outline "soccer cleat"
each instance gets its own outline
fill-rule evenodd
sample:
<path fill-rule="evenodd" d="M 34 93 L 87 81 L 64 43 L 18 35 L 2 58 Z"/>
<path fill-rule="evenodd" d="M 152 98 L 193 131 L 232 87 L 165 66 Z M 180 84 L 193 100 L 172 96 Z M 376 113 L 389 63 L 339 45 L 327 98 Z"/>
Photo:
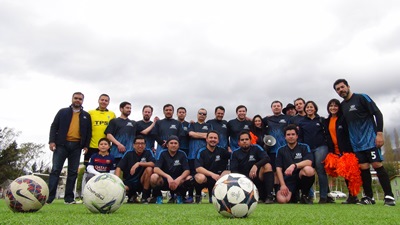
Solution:
<path fill-rule="evenodd" d="M 141 201 L 142 204 L 148 204 L 149 203 L 147 199 L 146 198 L 142 198 Z"/>
<path fill-rule="evenodd" d="M 300 199 L 300 203 L 303 204 L 313 204 L 313 201 L 309 199 L 309 197 L 305 195 L 302 195 Z"/>
<path fill-rule="evenodd" d="M 323 198 L 321 197 L 318 203 L 319 204 L 324 204 L 328 203 L 327 200 L 327 198 Z"/>
<path fill-rule="evenodd" d="M 193 203 L 194 202 L 193 197 L 189 197 L 185 199 L 184 202 L 185 203 Z"/>
<path fill-rule="evenodd" d="M 395 206 L 396 204 L 395 205 L 395 200 L 392 196 L 386 195 L 384 199 L 384 205 L 387 206 Z"/>
<path fill-rule="evenodd" d="M 273 198 L 267 197 L 265 201 L 263 202 L 266 204 L 273 204 L 274 202 Z"/>
<path fill-rule="evenodd" d="M 358 203 L 358 199 L 357 196 L 350 196 L 346 199 L 347 200 L 341 203 L 343 204 L 356 204 Z"/>
<path fill-rule="evenodd" d="M 70 202 L 64 202 L 64 204 L 69 205 L 76 204 L 78 203 L 74 200 Z"/>
<path fill-rule="evenodd" d="M 182 196 L 177 196 L 176 199 L 176 204 L 182 204 L 183 203 Z M 193 200 L 193 199 L 192 198 L 192 200 Z"/>
<path fill-rule="evenodd" d="M 156 197 L 151 197 L 150 200 L 147 201 L 152 204 L 156 203 L 157 199 Z"/>
<path fill-rule="evenodd" d="M 196 204 L 200 204 L 202 199 L 202 196 L 198 195 L 196 195 L 195 198 L 195 202 Z"/>
<path fill-rule="evenodd" d="M 328 196 L 327 199 L 326 203 L 336 203 L 334 199 L 333 198 Z"/>
<path fill-rule="evenodd" d="M 157 198 L 156 203 L 157 204 L 163 204 L 163 200 L 162 196 L 157 196 L 156 200 Z"/>
<path fill-rule="evenodd" d="M 362 205 L 371 205 L 375 204 L 375 200 L 374 199 L 367 196 L 363 197 L 357 204 Z"/>

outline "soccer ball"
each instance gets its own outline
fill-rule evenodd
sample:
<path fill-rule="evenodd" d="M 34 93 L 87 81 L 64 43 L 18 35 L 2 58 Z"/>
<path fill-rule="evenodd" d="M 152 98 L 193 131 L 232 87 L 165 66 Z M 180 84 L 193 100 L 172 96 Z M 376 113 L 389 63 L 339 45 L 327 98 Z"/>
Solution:
<path fill-rule="evenodd" d="M 252 213 L 256 208 L 259 197 L 258 191 L 256 187 L 253 182 L 244 175 L 236 173 L 230 173 L 232 174 L 227 174 L 220 178 L 216 183 L 213 189 L 212 196 L 212 200 L 213 204 L 218 212 L 222 215 L 226 217 L 246 217 Z"/>
<path fill-rule="evenodd" d="M 19 177 L 12 182 L 8 187 L 5 194 L 5 201 L 8 206 L 12 211 L 17 212 L 35 212 L 42 208 L 43 205 L 45 204 L 49 194 L 49 190 L 47 185 L 45 181 L 41 178 L 37 176 L 31 175 L 27 175 Z"/>
<path fill-rule="evenodd" d="M 125 198 L 125 186 L 121 179 L 115 175 L 107 173 L 103 173 L 95 176 L 90 179 L 86 184 L 83 191 L 83 200 L 84 204 L 91 212 L 96 213 L 103 213 L 103 214 L 115 212 L 122 205 Z"/>

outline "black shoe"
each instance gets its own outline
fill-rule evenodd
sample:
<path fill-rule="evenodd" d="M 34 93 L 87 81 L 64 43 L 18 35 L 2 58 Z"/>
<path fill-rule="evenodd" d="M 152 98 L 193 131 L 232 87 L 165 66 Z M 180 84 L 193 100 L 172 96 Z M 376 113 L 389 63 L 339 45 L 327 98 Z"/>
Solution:
<path fill-rule="evenodd" d="M 157 200 L 157 197 L 151 197 L 150 199 L 149 197 L 148 203 L 153 204 L 155 204 Z"/>
<path fill-rule="evenodd" d="M 331 197 L 328 196 L 327 199 L 327 203 L 335 203 L 335 200 Z"/>
<path fill-rule="evenodd" d="M 356 204 L 358 203 L 358 199 L 357 196 L 350 196 L 346 199 L 347 200 L 341 203 L 343 204 Z"/>
<path fill-rule="evenodd" d="M 273 204 L 274 202 L 273 198 L 271 197 L 267 197 L 265 201 L 263 202 L 266 204 Z"/>
<path fill-rule="evenodd" d="M 195 202 L 196 204 L 200 204 L 202 199 L 201 195 L 196 195 L 195 198 Z"/>
<path fill-rule="evenodd" d="M 384 199 L 384 205 L 387 206 L 395 206 L 396 202 L 395 204 L 395 200 L 394 197 L 387 195 L 386 195 Z"/>
<path fill-rule="evenodd" d="M 132 197 L 128 199 L 127 203 L 132 204 L 136 203 L 140 203 L 139 199 L 138 201 L 138 196 L 137 195 L 133 195 Z"/>
<path fill-rule="evenodd" d="M 374 199 L 367 196 L 363 197 L 357 204 L 362 205 L 374 205 L 376 203 Z"/>
<path fill-rule="evenodd" d="M 303 204 L 313 204 L 313 201 L 310 200 L 308 196 L 304 195 L 302 195 L 300 199 L 300 203 Z"/>
<path fill-rule="evenodd" d="M 327 200 L 327 198 L 320 198 L 319 202 L 317 203 L 320 204 L 324 204 L 328 203 Z"/>
<path fill-rule="evenodd" d="M 149 203 L 147 199 L 148 198 L 142 198 L 141 201 L 142 204 L 148 204 Z"/>

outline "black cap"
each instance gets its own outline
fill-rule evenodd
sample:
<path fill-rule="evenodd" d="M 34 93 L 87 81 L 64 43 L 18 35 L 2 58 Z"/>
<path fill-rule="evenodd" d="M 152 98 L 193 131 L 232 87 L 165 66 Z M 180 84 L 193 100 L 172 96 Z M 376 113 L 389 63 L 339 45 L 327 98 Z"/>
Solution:
<path fill-rule="evenodd" d="M 295 109 L 295 106 L 293 105 L 294 104 L 288 103 L 286 107 L 282 110 L 283 114 L 286 114 L 286 111 L 289 109 Z"/>
<path fill-rule="evenodd" d="M 169 136 L 169 137 L 167 141 L 167 144 L 170 142 L 168 141 L 175 140 L 179 142 L 179 138 L 177 136 L 173 135 Z"/>

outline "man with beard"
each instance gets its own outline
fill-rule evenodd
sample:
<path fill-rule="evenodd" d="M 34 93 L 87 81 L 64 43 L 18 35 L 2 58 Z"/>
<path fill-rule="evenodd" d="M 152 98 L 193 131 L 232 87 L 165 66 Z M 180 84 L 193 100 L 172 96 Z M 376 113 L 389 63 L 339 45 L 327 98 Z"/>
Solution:
<path fill-rule="evenodd" d="M 229 172 L 227 167 L 230 154 L 227 150 L 217 146 L 219 142 L 219 135 L 217 131 L 209 131 L 206 136 L 206 145 L 207 146 L 200 148 L 196 156 L 195 163 L 196 172 L 195 177 L 195 187 L 196 193 L 195 202 L 200 204 L 201 200 L 201 191 L 203 187 L 207 187 L 209 195 L 209 201 L 211 204 L 211 196 L 212 190 L 217 180 L 221 177 Z"/>
<path fill-rule="evenodd" d="M 215 109 L 215 118 L 207 121 L 207 123 L 211 125 L 212 129 L 213 130 L 217 131 L 219 135 L 219 146 L 227 150 L 228 150 L 228 138 L 227 121 L 223 119 L 225 112 L 225 108 L 222 106 L 217 106 Z"/>
<path fill-rule="evenodd" d="M 163 106 L 163 111 L 165 118 L 156 122 L 154 127 L 151 132 L 151 134 L 155 137 L 158 144 L 157 145 L 156 155 L 155 156 L 156 160 L 157 160 L 162 150 L 166 149 L 166 143 L 168 139 L 171 135 L 174 135 L 179 137 L 182 131 L 182 127 L 180 122 L 174 119 L 173 120 L 174 109 L 173 105 L 169 104 L 167 104 Z"/>
<path fill-rule="evenodd" d="M 302 120 L 306 115 L 304 108 L 305 104 L 305 100 L 304 99 L 299 97 L 300 98 L 295 99 L 294 102 L 295 109 L 297 113 L 296 115 L 291 118 L 289 124 L 295 124 L 297 126 L 300 120 Z"/>
<path fill-rule="evenodd" d="M 372 99 L 367 94 L 359 94 L 351 92 L 348 83 L 345 79 L 339 79 L 334 82 L 333 87 L 339 96 L 344 99 L 341 104 L 343 113 L 344 116 L 348 125 L 351 145 L 358 159 L 361 172 L 362 183 L 365 196 L 360 200 L 358 204 L 368 205 L 376 203 L 373 197 L 372 180 L 370 170 L 371 165 L 377 173 L 379 180 L 379 182 L 385 194 L 384 201 L 384 205 L 389 206 L 395 206 L 395 200 L 392 191 L 388 174 L 382 163 L 383 160 L 381 152 L 381 148 L 384 144 L 383 127 L 383 115 Z"/>
<path fill-rule="evenodd" d="M 154 153 L 155 151 L 154 145 L 155 141 L 155 138 L 151 135 L 151 131 L 155 125 L 155 123 L 158 119 L 158 117 L 155 117 L 153 122 L 150 120 L 153 113 L 153 107 L 150 105 L 144 105 L 142 109 L 142 113 L 143 119 L 139 121 L 137 121 L 137 130 L 136 135 L 142 135 L 145 137 L 146 141 L 146 148 Z"/>
<path fill-rule="evenodd" d="M 189 152 L 189 139 L 190 139 L 188 134 L 189 130 L 188 131 L 190 124 L 185 120 L 187 112 L 185 107 L 178 107 L 177 112 L 177 119 L 181 124 L 181 132 L 179 137 L 180 143 L 180 149 L 186 153 L 188 156 Z"/>
<path fill-rule="evenodd" d="M 75 204 L 74 189 L 77 176 L 80 158 L 82 149 L 86 152 L 88 150 L 91 137 L 91 117 L 87 112 L 83 110 L 82 104 L 85 96 L 80 92 L 75 92 L 72 97 L 72 104 L 68 107 L 59 110 L 54 119 L 50 127 L 49 144 L 50 151 L 53 151 L 52 167 L 49 179 L 49 197 L 47 201 L 48 204 L 52 203 L 55 198 L 57 188 L 60 174 L 66 159 L 68 159 L 68 172 L 64 198 L 65 204 Z"/>
<path fill-rule="evenodd" d="M 105 131 L 107 138 L 113 143 L 110 150 L 111 155 L 114 156 L 116 164 L 117 165 L 126 151 L 132 150 L 133 143 L 136 133 L 137 126 L 135 121 L 131 120 L 128 118 L 131 113 L 131 104 L 128 102 L 122 102 L 120 105 L 121 116 L 110 121 L 108 126 Z"/>
<path fill-rule="evenodd" d="M 239 173 L 244 175 L 251 179 L 257 187 L 260 192 L 260 199 L 265 201 L 266 204 L 273 204 L 273 195 L 272 195 L 274 180 L 274 176 L 268 155 L 260 146 L 256 145 L 251 145 L 251 134 L 247 131 L 242 131 L 239 136 L 239 144 L 240 148 L 233 152 L 230 161 L 230 169 L 232 173 Z"/>
<path fill-rule="evenodd" d="M 237 118 L 233 119 L 229 121 L 227 127 L 228 125 L 229 145 L 229 149 L 227 149 L 231 152 L 236 150 L 239 149 L 239 136 L 242 131 L 245 130 L 249 131 L 250 129 L 251 121 L 248 121 L 246 117 L 247 111 L 247 107 L 243 105 L 239 105 L 236 109 Z"/>

